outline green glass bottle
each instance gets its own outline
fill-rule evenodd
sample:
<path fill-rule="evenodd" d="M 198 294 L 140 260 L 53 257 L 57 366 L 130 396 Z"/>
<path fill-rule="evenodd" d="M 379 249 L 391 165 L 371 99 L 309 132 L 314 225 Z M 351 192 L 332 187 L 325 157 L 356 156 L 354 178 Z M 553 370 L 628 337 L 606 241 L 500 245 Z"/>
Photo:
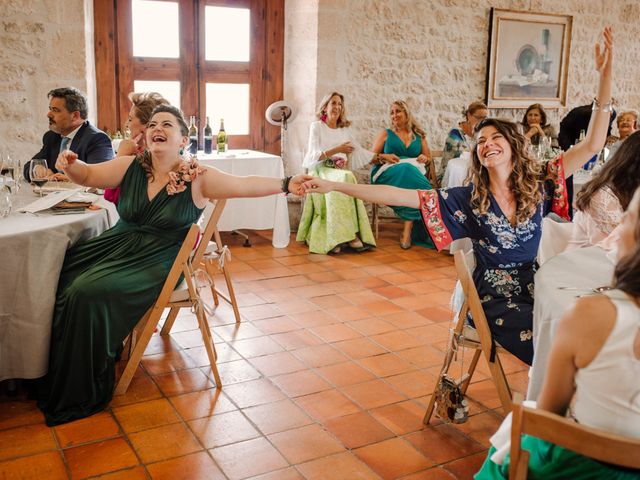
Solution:
<path fill-rule="evenodd" d="M 222 118 L 220 121 L 220 128 L 217 137 L 217 153 L 222 153 L 226 152 L 227 148 L 227 135 L 224 128 L 224 121 Z"/>

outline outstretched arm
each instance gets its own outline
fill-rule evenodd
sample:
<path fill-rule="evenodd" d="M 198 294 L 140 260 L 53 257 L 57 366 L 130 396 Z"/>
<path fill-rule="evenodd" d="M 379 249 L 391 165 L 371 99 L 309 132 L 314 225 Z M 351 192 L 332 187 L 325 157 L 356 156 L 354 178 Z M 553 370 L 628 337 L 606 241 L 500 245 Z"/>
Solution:
<path fill-rule="evenodd" d="M 307 193 L 327 193 L 333 191 L 338 192 L 370 202 L 394 206 L 403 206 L 418 209 L 420 205 L 418 194 L 415 190 L 404 189 L 385 185 L 369 185 L 355 184 L 340 182 L 333 182 L 316 177 L 312 178 L 304 182 L 303 186 Z"/>
<path fill-rule="evenodd" d="M 204 173 L 194 182 L 194 187 L 203 198 L 212 199 L 220 199 L 248 197 L 261 197 L 281 193 L 283 193 L 283 179 L 281 178 L 258 176 L 248 176 L 244 177 L 232 175 L 222 172 L 215 168 L 206 168 Z M 314 178 L 307 175 L 298 175 L 291 178 L 288 184 L 288 192 L 298 195 L 305 194 L 301 184 L 306 180 Z"/>
<path fill-rule="evenodd" d="M 119 186 L 129 166 L 134 158 L 133 156 L 119 157 L 109 161 L 95 164 L 88 164 L 78 159 L 77 154 L 69 150 L 65 150 L 59 154 L 56 164 L 57 169 L 63 171 L 72 182 L 89 187 L 104 188 L 115 188 Z"/>
<path fill-rule="evenodd" d="M 605 27 L 603 32 L 604 48 L 597 42 L 595 46 L 595 63 L 596 69 L 599 73 L 599 84 L 596 99 L 598 103 L 592 113 L 585 140 L 570 149 L 564 154 L 563 159 L 565 177 L 569 177 L 602 149 L 606 141 L 611 112 L 610 106 L 611 98 L 613 47 L 613 40 L 611 27 Z M 610 108 L 605 111 L 606 106 Z"/>

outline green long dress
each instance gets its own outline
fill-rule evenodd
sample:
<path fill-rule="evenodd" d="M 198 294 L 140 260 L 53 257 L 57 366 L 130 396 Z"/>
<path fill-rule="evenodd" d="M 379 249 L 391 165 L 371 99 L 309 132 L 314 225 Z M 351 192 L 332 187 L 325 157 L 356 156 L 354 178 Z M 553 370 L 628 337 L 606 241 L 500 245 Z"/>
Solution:
<path fill-rule="evenodd" d="M 362 200 L 354 198 L 339 192 L 331 192 L 326 194 L 312 193 L 308 195 L 304 204 L 297 235 L 297 241 L 306 242 L 311 253 L 327 254 L 334 247 L 353 240 L 358 234 L 363 244 L 370 246 L 377 246 L 372 232 L 365 206 Z M 315 168 L 310 174 L 330 181 L 350 183 L 357 183 L 356 177 L 350 170 L 331 168 L 322 165 Z"/>
<path fill-rule="evenodd" d="M 537 438 L 527 435 L 522 435 L 522 448 L 530 452 L 530 458 L 527 478 L 531 480 L 562 480 L 566 479 L 579 480 L 636 480 L 640 479 L 640 472 L 605 464 Z M 474 480 L 508 480 L 509 476 L 510 455 L 506 457 L 502 465 L 497 465 L 490 460 L 490 456 L 497 450 L 492 446 L 481 469 L 474 476 Z"/>
<path fill-rule="evenodd" d="M 372 180 L 382 165 L 375 165 L 371 171 L 372 184 L 389 185 L 405 189 L 420 190 L 432 189 L 430 182 L 415 166 L 407 163 L 399 163 L 388 168 L 374 180 Z M 416 133 L 411 143 L 407 147 L 393 130 L 387 128 L 387 137 L 383 149 L 383 153 L 397 155 L 400 159 L 409 158 L 417 158 L 422 152 L 422 137 Z M 420 210 L 414 208 L 399 206 L 401 207 L 392 206 L 394 213 L 403 220 L 414 222 L 411 238 L 413 244 L 431 248 L 435 248 L 423 225 Z"/>
<path fill-rule="evenodd" d="M 38 387 L 38 407 L 44 412 L 47 425 L 52 426 L 88 416 L 105 408 L 111 400 L 115 381 L 115 361 L 122 348 L 122 342 L 156 299 L 190 226 L 198 219 L 202 211 L 193 203 L 190 182 L 185 191 L 170 196 L 164 188 L 150 201 L 147 192 L 148 181 L 140 162 L 133 160 L 123 178 L 118 208 L 120 219 L 117 224 L 97 237 L 68 249 L 58 284 L 52 328 L 49 368 L 47 375 L 40 380 Z"/>

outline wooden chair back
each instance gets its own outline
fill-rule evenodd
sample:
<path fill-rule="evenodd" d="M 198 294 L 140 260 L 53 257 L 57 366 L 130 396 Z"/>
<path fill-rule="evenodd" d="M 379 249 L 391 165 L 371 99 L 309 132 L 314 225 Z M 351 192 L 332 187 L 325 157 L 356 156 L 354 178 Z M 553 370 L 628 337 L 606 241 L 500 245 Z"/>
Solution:
<path fill-rule="evenodd" d="M 127 342 L 131 344 L 133 348 L 115 390 L 115 396 L 125 393 L 141 360 L 148 343 L 166 308 L 171 308 L 162 332 L 168 334 L 180 308 L 186 306 L 195 307 L 199 325 L 210 360 L 218 388 L 220 383 L 215 361 L 216 357 L 210 331 L 204 313 L 198 304 L 199 300 L 197 289 L 193 279 L 193 274 L 203 260 L 210 240 L 217 230 L 217 223 L 223 211 L 226 201 L 221 199 L 215 203 L 209 202 L 200 220 L 202 227 L 196 224 L 192 225 L 187 234 L 165 281 L 162 289 L 155 302 L 131 333 Z M 171 300 L 181 275 L 184 275 L 184 282 L 179 285 L 177 289 L 186 287 L 185 298 L 177 301 Z"/>
<path fill-rule="evenodd" d="M 640 439 L 625 437 L 579 424 L 574 421 L 547 411 L 529 408 L 522 405 L 520 396 L 516 395 L 512 407 L 513 418 L 512 422 L 509 479 L 514 480 L 522 480 L 527 478 L 529 455 L 529 451 L 521 449 L 521 435 L 526 434 L 536 437 L 595 460 L 626 468 L 640 469 Z"/>

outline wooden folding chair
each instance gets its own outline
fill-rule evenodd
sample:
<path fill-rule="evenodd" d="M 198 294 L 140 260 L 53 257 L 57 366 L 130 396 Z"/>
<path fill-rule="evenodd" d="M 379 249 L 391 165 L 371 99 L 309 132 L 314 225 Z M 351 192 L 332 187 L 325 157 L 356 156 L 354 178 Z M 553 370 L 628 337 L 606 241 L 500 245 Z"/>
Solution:
<path fill-rule="evenodd" d="M 211 204 L 203 215 L 205 225 L 203 231 L 195 224 L 191 227 L 186 237 L 155 303 L 147 312 L 129 336 L 125 344 L 125 352 L 133 346 L 126 365 L 115 390 L 115 395 L 125 394 L 154 331 L 166 307 L 170 310 L 160 334 L 165 335 L 169 333 L 181 308 L 188 307 L 194 310 L 203 339 L 206 352 L 210 362 L 217 388 L 221 388 L 221 383 L 216 363 L 217 357 L 213 340 L 206 316 L 205 310 L 198 293 L 194 278 L 194 272 L 203 264 L 205 255 L 212 235 L 217 229 L 217 224 L 225 204 L 225 200 L 216 202 L 215 207 Z M 180 275 L 184 275 L 184 280 L 176 288 Z M 194 248 L 200 231 L 201 237 L 196 249 Z M 205 218 L 210 213 L 209 218 Z"/>
<path fill-rule="evenodd" d="M 217 225 L 217 219 L 212 232 L 213 237 L 212 241 L 210 241 L 203 258 L 203 262 L 206 270 L 211 280 L 211 291 L 215 306 L 219 306 L 219 298 L 221 298 L 231 305 L 235 316 L 236 324 L 241 322 L 238 303 L 236 298 L 230 271 L 226 263 L 228 259 L 228 247 L 223 244 Z M 216 269 L 222 271 L 227 288 L 227 294 L 215 287 L 214 277 L 216 273 Z M 226 200 L 221 201 L 226 203 Z"/>
<path fill-rule="evenodd" d="M 462 394 L 466 393 L 481 354 L 483 353 L 488 363 L 492 379 L 496 387 L 505 415 L 511 410 L 511 392 L 498 354 L 510 353 L 496 343 L 495 350 L 495 355 L 492 355 L 492 336 L 478 293 L 472 278 L 467 256 L 473 256 L 473 250 L 466 253 L 459 250 L 454 253 L 455 266 L 464 297 L 464 302 L 457 318 L 457 322 L 451 333 L 443 365 L 438 379 L 447 373 L 458 348 L 467 348 L 475 350 L 467 371 L 459 381 Z M 422 423 L 428 424 L 434 410 L 438 385 L 436 384 Z M 470 311 L 475 325 L 475 329 L 467 324 L 467 315 Z"/>
<path fill-rule="evenodd" d="M 521 404 L 521 396 L 516 394 L 512 407 L 512 419 L 509 480 L 523 480 L 527 478 L 529 457 L 529 451 L 521 449 L 521 435 L 526 434 L 536 437 L 595 460 L 626 468 L 640 469 L 640 439 L 625 437 L 594 428 L 578 424 L 574 421 L 547 411 L 525 407 Z"/>

